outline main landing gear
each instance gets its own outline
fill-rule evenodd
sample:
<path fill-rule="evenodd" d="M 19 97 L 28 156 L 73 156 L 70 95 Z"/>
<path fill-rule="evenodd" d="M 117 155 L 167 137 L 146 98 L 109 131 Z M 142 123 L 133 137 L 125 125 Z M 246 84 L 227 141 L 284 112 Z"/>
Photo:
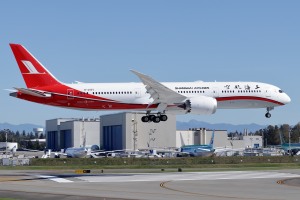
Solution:
<path fill-rule="evenodd" d="M 166 115 L 159 113 L 156 115 L 152 115 L 154 114 L 147 113 L 146 116 L 144 116 L 141 118 L 142 122 L 150 122 L 159 123 L 161 121 L 167 121 L 168 118 L 167 115 Z"/>
<path fill-rule="evenodd" d="M 270 112 L 268 112 L 274 109 L 274 107 L 267 107 L 267 113 L 265 115 L 266 118 L 270 118 L 271 116 Z"/>

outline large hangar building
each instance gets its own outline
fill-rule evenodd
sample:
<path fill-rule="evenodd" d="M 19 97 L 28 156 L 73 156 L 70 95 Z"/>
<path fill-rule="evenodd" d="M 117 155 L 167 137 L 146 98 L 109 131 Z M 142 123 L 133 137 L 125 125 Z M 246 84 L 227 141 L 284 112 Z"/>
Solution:
<path fill-rule="evenodd" d="M 100 146 L 100 149 L 108 151 L 115 150 L 125 150 L 152 149 L 156 148 L 163 149 L 178 148 L 184 145 L 196 145 L 209 144 L 210 142 L 213 130 L 209 130 L 204 128 L 192 128 L 189 130 L 176 130 L 176 115 L 168 115 L 168 120 L 164 122 L 156 123 L 151 122 L 147 123 L 141 121 L 141 117 L 145 114 L 135 113 L 117 113 L 100 116 L 98 119 L 89 119 L 61 118 L 49 120 L 46 121 L 46 126 L 47 148 L 55 150 L 65 149 L 69 147 L 79 147 L 95 145 Z M 236 139 L 228 138 L 227 131 L 225 130 L 215 130 L 214 147 L 235 148 L 258 148 L 262 147 L 262 140 L 261 136 L 254 136 L 244 135 L 243 137 Z"/>
<path fill-rule="evenodd" d="M 118 114 L 104 115 L 100 117 L 101 125 L 101 138 L 100 142 L 102 147 L 106 150 L 113 150 L 128 149 L 135 150 L 140 149 L 155 148 L 176 147 L 176 119 L 175 115 L 168 115 L 168 120 L 164 122 L 156 123 L 150 122 L 146 123 L 141 121 L 141 117 L 145 114 L 131 113 L 120 113 Z"/>
<path fill-rule="evenodd" d="M 176 147 L 176 117 L 172 115 L 168 116 L 169 118 L 166 122 L 156 123 L 145 123 L 140 120 L 143 114 L 133 113 L 119 113 L 115 114 L 103 115 L 98 119 L 86 119 L 64 118 L 51 119 L 46 121 L 46 126 L 47 148 L 56 150 L 65 149 L 69 147 L 78 147 L 94 145 L 99 145 L 101 149 L 108 151 L 109 150 L 116 150 L 129 149 L 133 150 L 151 148 L 155 148 Z"/>
<path fill-rule="evenodd" d="M 100 139 L 100 119 L 83 119 L 85 118 L 80 119 L 70 118 L 57 118 L 59 119 L 46 120 L 46 147 L 49 149 L 58 150 L 65 149 L 69 147 L 82 147 L 95 144 L 99 145 Z"/>

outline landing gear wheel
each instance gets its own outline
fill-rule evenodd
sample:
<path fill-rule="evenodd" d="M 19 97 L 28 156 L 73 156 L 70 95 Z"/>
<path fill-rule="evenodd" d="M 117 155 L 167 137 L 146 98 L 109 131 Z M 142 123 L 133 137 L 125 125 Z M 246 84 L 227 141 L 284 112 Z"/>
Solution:
<path fill-rule="evenodd" d="M 142 122 L 149 122 L 150 120 L 149 116 L 144 116 L 141 118 Z"/>
<path fill-rule="evenodd" d="M 157 117 L 154 115 L 149 115 L 149 121 L 155 121 L 153 120 Z"/>
<path fill-rule="evenodd" d="M 152 121 L 155 123 L 159 123 L 161 121 L 159 116 L 155 116 L 157 117 L 154 117 Z"/>
<path fill-rule="evenodd" d="M 160 118 L 161 121 L 167 121 L 168 118 L 167 115 L 161 115 Z"/>
<path fill-rule="evenodd" d="M 266 118 L 270 118 L 271 116 L 271 115 L 268 111 L 265 115 Z"/>

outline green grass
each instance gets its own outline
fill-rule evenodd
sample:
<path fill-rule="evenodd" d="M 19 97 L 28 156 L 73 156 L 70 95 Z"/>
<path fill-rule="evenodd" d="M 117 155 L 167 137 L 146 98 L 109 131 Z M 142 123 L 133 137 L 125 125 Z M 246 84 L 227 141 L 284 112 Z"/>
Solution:
<path fill-rule="evenodd" d="M 85 169 L 98 170 L 96 171 L 107 170 L 134 170 L 134 169 L 138 170 L 159 172 L 164 168 L 164 172 L 173 171 L 178 171 L 178 168 L 180 168 L 184 171 L 220 171 L 227 170 L 225 171 L 236 170 L 268 170 L 291 169 L 300 169 L 300 163 L 253 163 L 231 164 L 199 164 L 179 165 L 181 164 L 175 165 L 154 165 L 150 166 L 146 165 L 87 165 L 74 165 L 71 164 L 61 165 L 33 166 L 0 166 L 0 170 L 41 170 L 68 170 Z"/>
<path fill-rule="evenodd" d="M 10 198 L 0 198 L 0 200 L 16 200 L 18 199 Z"/>
<path fill-rule="evenodd" d="M 288 169 L 300 169 L 300 157 L 291 157 L 287 156 L 275 157 L 261 157 L 258 156 L 254 157 L 200 157 L 178 158 L 151 159 L 143 158 L 139 159 L 135 158 L 118 158 L 110 159 L 112 158 L 93 159 L 85 158 L 81 159 L 73 158 L 49 159 L 31 159 L 29 166 L 0 166 L 0 169 L 30 170 L 70 170 L 72 171 L 76 169 L 90 169 L 94 171 L 106 170 L 116 170 L 147 171 L 161 171 L 162 168 L 165 171 L 177 171 L 179 167 L 185 171 L 209 171 L 232 170 L 265 170 Z"/>

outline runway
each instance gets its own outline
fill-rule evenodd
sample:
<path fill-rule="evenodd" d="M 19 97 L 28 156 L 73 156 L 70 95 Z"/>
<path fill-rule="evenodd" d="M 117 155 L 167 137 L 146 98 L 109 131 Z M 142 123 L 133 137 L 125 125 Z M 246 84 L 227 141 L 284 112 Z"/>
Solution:
<path fill-rule="evenodd" d="M 153 200 L 186 199 L 184 200 L 197 199 L 218 200 L 225 199 L 264 200 L 299 199 L 300 191 L 300 170 L 260 171 L 237 171 L 215 172 L 187 172 L 165 173 L 119 173 L 79 175 L 72 173 L 51 172 L 43 171 L 15 171 L 0 171 L 0 197 L 23 199 L 86 199 L 90 200 L 97 199 L 103 199 L 107 200 L 118 199 L 134 199 Z"/>

